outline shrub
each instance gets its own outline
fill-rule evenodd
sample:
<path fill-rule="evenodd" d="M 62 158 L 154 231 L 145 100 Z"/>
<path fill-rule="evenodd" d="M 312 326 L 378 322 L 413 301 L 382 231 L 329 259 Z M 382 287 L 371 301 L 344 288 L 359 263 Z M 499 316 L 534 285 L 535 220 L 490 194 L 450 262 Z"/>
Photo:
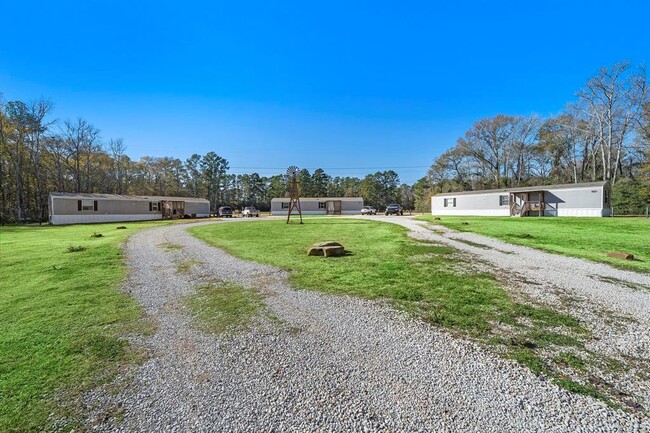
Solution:
<path fill-rule="evenodd" d="M 70 253 L 77 252 L 85 251 L 87 248 L 83 246 L 77 246 L 69 245 L 66 251 Z"/>
<path fill-rule="evenodd" d="M 617 182 L 612 189 L 612 207 L 613 205 L 615 215 L 641 215 L 645 214 L 648 197 L 644 196 L 641 183 L 632 179 L 624 178 L 617 181 Z"/>

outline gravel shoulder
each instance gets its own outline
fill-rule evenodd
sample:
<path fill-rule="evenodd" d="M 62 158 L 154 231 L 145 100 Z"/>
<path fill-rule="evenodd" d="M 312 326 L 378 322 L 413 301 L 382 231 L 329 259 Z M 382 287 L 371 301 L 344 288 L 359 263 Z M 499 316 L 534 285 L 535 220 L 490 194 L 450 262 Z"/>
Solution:
<path fill-rule="evenodd" d="M 133 339 L 133 343 L 148 350 L 153 355 L 142 365 L 124 373 L 112 387 L 94 390 L 86 396 L 89 428 L 98 431 L 379 431 L 556 432 L 650 432 L 650 421 L 609 407 L 599 401 L 567 392 L 513 362 L 500 358 L 476 345 L 412 319 L 379 302 L 298 290 L 288 285 L 286 272 L 263 265 L 244 261 L 209 246 L 188 234 L 185 225 L 173 225 L 142 231 L 131 237 L 126 247 L 130 273 L 123 289 L 132 294 L 159 325 L 152 337 Z M 199 285 L 226 281 L 255 289 L 264 295 L 266 313 L 251 330 L 235 335 L 208 335 L 194 328 L 181 301 Z M 409 219 L 398 219 L 419 237 L 440 236 L 440 241 L 453 242 L 446 236 L 436 234 Z M 626 297 L 615 308 L 640 320 L 641 311 Z M 187 260 L 197 261 L 189 273 L 179 273 L 176 266 Z M 177 248 L 163 247 L 173 243 Z"/>
<path fill-rule="evenodd" d="M 457 249 L 471 253 L 497 267 L 511 271 L 515 275 L 528 277 L 546 285 L 569 287 L 577 295 L 586 297 L 615 311 L 646 321 L 650 321 L 650 275 L 615 268 L 609 265 L 550 253 L 528 247 L 511 244 L 495 239 L 468 232 L 457 232 L 441 225 L 429 224 L 408 218 L 397 219 L 381 217 L 376 219 L 401 225 L 408 228 L 414 238 L 443 242 Z"/>
<path fill-rule="evenodd" d="M 610 357 L 620 362 L 624 367 L 612 372 L 598 371 L 601 376 L 606 377 L 611 386 L 626 395 L 622 400 L 630 400 L 629 395 L 647 409 L 650 401 L 650 297 L 650 275 L 617 269 L 609 265 L 550 253 L 467 232 L 458 232 L 437 224 L 418 221 L 411 218 L 376 217 L 377 220 L 398 224 L 408 228 L 413 238 L 448 245 L 468 255 L 484 270 L 495 275 L 512 295 L 530 303 L 547 306 L 577 318 L 594 336 L 584 349 Z"/>

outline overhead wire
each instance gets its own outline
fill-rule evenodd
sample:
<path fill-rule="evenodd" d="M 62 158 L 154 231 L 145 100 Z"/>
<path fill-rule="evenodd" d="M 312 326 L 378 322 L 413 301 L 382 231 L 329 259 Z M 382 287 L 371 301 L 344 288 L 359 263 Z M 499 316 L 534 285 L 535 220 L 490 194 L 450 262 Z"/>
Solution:
<path fill-rule="evenodd" d="M 428 168 L 431 166 L 420 165 L 422 166 L 386 166 L 364 167 L 303 167 L 303 169 L 312 170 L 320 169 L 325 170 L 365 170 L 388 169 L 411 169 Z M 230 169 L 236 169 L 259 170 L 287 170 L 283 167 L 259 167 L 237 166 L 231 166 Z"/>

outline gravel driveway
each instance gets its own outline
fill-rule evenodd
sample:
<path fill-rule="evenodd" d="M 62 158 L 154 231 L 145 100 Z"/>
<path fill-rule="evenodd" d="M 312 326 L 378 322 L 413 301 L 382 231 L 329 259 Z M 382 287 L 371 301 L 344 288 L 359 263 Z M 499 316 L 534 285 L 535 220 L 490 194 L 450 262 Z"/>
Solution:
<path fill-rule="evenodd" d="M 454 231 L 441 225 L 429 224 L 408 218 L 377 217 L 373 219 L 401 225 L 409 229 L 411 237 L 444 243 L 488 262 L 494 267 L 507 271 L 516 278 L 538 282 L 537 287 L 542 287 L 544 292 L 549 287 L 560 288 L 624 315 L 630 316 L 646 323 L 650 322 L 650 275 L 617 269 L 609 265 L 548 253 L 528 247 L 515 245 L 491 238 L 472 233 Z"/>
<path fill-rule="evenodd" d="M 650 421 L 611 408 L 596 400 L 565 391 L 512 362 L 493 355 L 477 346 L 405 316 L 379 302 L 298 290 L 288 285 L 284 271 L 237 259 L 188 235 L 185 225 L 173 225 L 141 231 L 130 238 L 126 250 L 131 270 L 125 287 L 159 323 L 155 335 L 135 343 L 149 348 L 153 356 L 142 365 L 124 374 L 117 382 L 126 384 L 116 393 L 98 389 L 88 395 L 86 404 L 92 409 L 88 422 L 98 431 L 168 432 L 237 431 L 403 431 L 524 432 L 650 432 Z M 264 292 L 266 309 L 277 320 L 261 320 L 258 327 L 233 337 L 207 335 L 193 328 L 180 300 L 200 284 L 225 280 Z M 404 217 L 398 221 L 416 230 L 418 236 L 438 236 Z M 176 266 L 186 260 L 202 261 L 188 274 L 178 273 Z M 631 314 L 637 310 L 625 300 L 616 305 Z M 176 250 L 160 246 L 166 242 L 180 245 Z"/>

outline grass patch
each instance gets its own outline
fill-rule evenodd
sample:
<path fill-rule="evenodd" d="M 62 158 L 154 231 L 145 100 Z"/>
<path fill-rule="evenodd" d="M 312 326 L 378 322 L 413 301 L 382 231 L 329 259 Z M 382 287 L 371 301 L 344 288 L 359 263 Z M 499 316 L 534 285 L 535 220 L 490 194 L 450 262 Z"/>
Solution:
<path fill-rule="evenodd" d="M 610 264 L 620 268 L 645 272 L 650 272 L 650 219 L 644 218 L 551 218 L 465 217 L 442 217 L 439 221 L 429 214 L 417 219 L 433 222 L 455 230 L 475 233 L 503 240 L 515 244 L 523 245 L 551 252 Z M 606 256 L 608 251 L 621 251 L 634 254 L 636 259 L 632 261 L 618 259 Z"/>
<path fill-rule="evenodd" d="M 181 262 L 176 265 L 178 273 L 187 274 L 191 273 L 191 271 L 193 267 L 201 264 L 204 263 L 203 261 L 191 259 L 188 259 Z"/>
<path fill-rule="evenodd" d="M 138 229 L 162 223 L 130 223 L 131 230 L 116 230 L 114 225 L 83 225 L 59 227 L 13 226 L 0 227 L 0 431 L 48 431 L 52 429 L 49 423 L 60 416 L 74 419 L 76 395 L 106 378 L 122 364 L 132 362 L 138 357 L 119 336 L 127 332 L 142 332 L 151 327 L 143 318 L 141 309 L 134 300 L 117 289 L 127 272 L 119 244 Z M 73 245 L 74 254 L 60 254 Z M 90 237 L 101 229 L 103 237 Z M 85 246 L 78 248 L 76 243 L 82 241 Z"/>
<path fill-rule="evenodd" d="M 594 385 L 590 384 L 582 384 L 573 380 L 566 378 L 554 378 L 553 382 L 560 387 L 572 392 L 592 397 L 600 400 L 606 403 L 611 407 L 617 407 L 619 406 L 614 404 L 607 396 L 600 392 Z"/>
<path fill-rule="evenodd" d="M 167 251 L 176 251 L 182 249 L 182 245 L 175 243 L 166 242 L 158 244 L 157 245 L 157 246 Z"/>
<path fill-rule="evenodd" d="M 576 337 L 562 333 L 545 330 L 536 329 L 526 334 L 526 335 L 529 340 L 534 342 L 537 347 L 559 346 L 564 347 L 581 347 L 582 345 L 580 341 Z"/>
<path fill-rule="evenodd" d="M 591 277 L 597 280 L 608 283 L 620 286 L 629 288 L 635 290 L 650 290 L 650 287 L 646 286 L 646 285 L 630 282 L 613 277 L 597 275 L 592 275 Z"/>
<path fill-rule="evenodd" d="M 471 246 L 482 249 L 487 250 L 491 250 L 495 249 L 487 245 L 459 238 L 449 238 L 451 239 L 458 242 Z"/>
<path fill-rule="evenodd" d="M 509 354 L 510 357 L 528 368 L 535 373 L 539 374 L 547 371 L 547 367 L 543 360 L 530 348 L 522 348 L 511 351 Z"/>
<path fill-rule="evenodd" d="M 185 302 L 189 309 L 197 327 L 207 332 L 219 334 L 229 332 L 237 332 L 245 330 L 251 325 L 253 319 L 263 307 L 262 297 L 256 292 L 231 283 L 225 283 L 218 285 L 207 285 L 199 287 L 194 294 L 187 298 Z"/>
<path fill-rule="evenodd" d="M 613 359 L 609 358 L 611 359 L 605 359 L 605 368 L 610 372 L 621 372 L 624 370 L 625 366 L 620 361 Z"/>
<path fill-rule="evenodd" d="M 580 357 L 573 354 L 569 352 L 562 352 L 554 357 L 554 362 L 560 365 L 569 367 L 578 370 L 583 370 L 587 364 L 585 360 Z"/>

